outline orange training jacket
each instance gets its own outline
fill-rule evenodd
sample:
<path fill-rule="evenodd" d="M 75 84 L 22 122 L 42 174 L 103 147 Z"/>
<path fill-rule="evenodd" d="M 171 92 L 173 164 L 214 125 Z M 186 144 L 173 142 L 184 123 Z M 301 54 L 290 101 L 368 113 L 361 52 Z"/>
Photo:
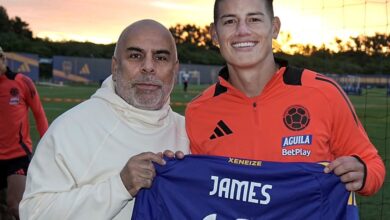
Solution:
<path fill-rule="evenodd" d="M 354 156 L 364 164 L 366 169 L 364 184 L 359 193 L 363 195 L 371 195 L 378 191 L 384 182 L 385 170 L 383 162 L 364 130 L 349 99 L 340 87 L 331 79 L 309 70 L 288 66 L 280 69 L 268 83 L 260 95 L 256 97 L 250 98 L 234 87 L 228 81 L 229 74 L 226 67 L 220 71 L 219 81 L 207 89 L 189 104 L 186 111 L 186 128 L 190 141 L 191 150 L 193 154 L 215 155 L 259 160 L 283 162 L 308 162 L 331 161 L 340 156 Z"/>
<path fill-rule="evenodd" d="M 48 127 L 47 119 L 39 98 L 39 96 L 33 83 L 30 78 L 21 74 L 17 74 L 7 69 L 7 73 L 0 75 L 0 160 L 12 159 L 23 156 L 31 156 L 32 148 L 32 142 L 30 137 L 30 133 L 28 113 L 29 106 L 33 112 L 39 134 L 43 136 Z"/>

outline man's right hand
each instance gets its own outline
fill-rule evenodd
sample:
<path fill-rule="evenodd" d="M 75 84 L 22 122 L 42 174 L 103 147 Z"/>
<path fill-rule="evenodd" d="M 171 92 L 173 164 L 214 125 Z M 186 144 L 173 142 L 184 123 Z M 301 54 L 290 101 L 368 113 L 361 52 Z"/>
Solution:
<path fill-rule="evenodd" d="M 154 176 L 156 175 L 155 170 L 153 163 L 154 162 L 161 165 L 165 165 L 166 162 L 163 159 L 161 153 L 157 154 L 150 152 L 146 152 L 134 156 L 129 159 L 124 168 L 120 171 L 120 176 L 124 185 L 132 197 L 135 197 L 141 188 L 150 188 L 152 184 Z"/>

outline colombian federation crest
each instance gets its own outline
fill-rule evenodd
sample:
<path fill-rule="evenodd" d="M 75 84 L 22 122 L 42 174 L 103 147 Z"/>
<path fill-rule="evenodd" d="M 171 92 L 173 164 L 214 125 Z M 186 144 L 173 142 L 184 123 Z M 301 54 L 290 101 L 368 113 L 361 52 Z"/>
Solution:
<path fill-rule="evenodd" d="M 10 94 L 11 96 L 9 102 L 10 105 L 18 105 L 20 100 L 19 95 L 19 90 L 16 88 L 11 88 L 10 90 Z"/>
<path fill-rule="evenodd" d="M 309 125 L 310 119 L 310 115 L 308 110 L 304 107 L 300 105 L 294 105 L 289 107 L 284 111 L 283 121 L 287 128 L 294 131 L 299 131 L 304 129 Z"/>

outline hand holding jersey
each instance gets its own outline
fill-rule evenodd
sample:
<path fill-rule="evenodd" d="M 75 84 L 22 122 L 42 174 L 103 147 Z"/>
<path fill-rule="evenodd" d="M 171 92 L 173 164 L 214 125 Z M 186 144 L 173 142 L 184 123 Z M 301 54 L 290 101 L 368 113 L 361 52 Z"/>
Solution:
<path fill-rule="evenodd" d="M 182 159 L 184 156 L 184 152 L 178 151 L 175 153 L 167 149 L 164 153 L 158 153 L 157 154 L 150 152 L 145 152 L 134 156 L 129 159 L 125 166 L 120 173 L 121 178 L 124 185 L 132 197 L 136 196 L 140 189 L 145 188 L 150 188 L 152 184 L 153 180 L 156 174 L 155 168 L 153 164 L 154 163 L 161 165 L 167 164 L 163 158 L 163 154 L 167 157 L 172 158 L 177 157 L 175 158 Z"/>
<path fill-rule="evenodd" d="M 173 151 L 169 150 L 165 150 L 163 153 L 163 155 L 169 158 L 172 158 L 183 159 L 185 155 L 182 151 L 177 151 L 174 153 Z"/>
<path fill-rule="evenodd" d="M 333 171 L 333 173 L 340 177 L 341 181 L 345 184 L 347 190 L 353 192 L 358 191 L 363 188 L 364 180 L 366 174 L 366 170 L 364 164 L 356 158 L 351 156 L 343 156 L 338 158 L 337 158 L 330 163 L 324 170 L 325 173 L 329 173 Z"/>
<path fill-rule="evenodd" d="M 141 188 L 149 188 L 152 184 L 153 179 L 156 175 L 154 167 L 153 162 L 161 165 L 165 165 L 165 162 L 162 157 L 154 153 L 150 152 L 145 152 L 132 157 L 129 160 L 125 166 L 120 173 L 121 178 L 124 185 L 132 197 L 135 197 L 138 192 Z"/>

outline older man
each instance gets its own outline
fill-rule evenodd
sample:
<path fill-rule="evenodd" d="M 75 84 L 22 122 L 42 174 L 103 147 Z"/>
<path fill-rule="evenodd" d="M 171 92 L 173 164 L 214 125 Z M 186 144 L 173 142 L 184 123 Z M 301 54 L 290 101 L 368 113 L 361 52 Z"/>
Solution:
<path fill-rule="evenodd" d="M 183 117 L 173 112 L 169 105 L 169 97 L 173 87 L 179 64 L 174 40 L 168 30 L 160 24 L 151 20 L 141 20 L 130 25 L 120 34 L 112 61 L 112 76 L 105 80 L 102 86 L 90 99 L 67 112 L 55 120 L 38 146 L 28 172 L 26 190 L 20 206 L 20 212 L 23 219 L 98 219 L 129 219 L 132 213 L 133 199 L 141 188 L 147 188 L 151 186 L 155 173 L 153 162 L 163 165 L 162 153 L 153 153 L 169 149 L 166 153 L 172 155 L 172 151 L 178 152 L 179 157 L 188 152 L 188 142 L 185 130 Z"/>

